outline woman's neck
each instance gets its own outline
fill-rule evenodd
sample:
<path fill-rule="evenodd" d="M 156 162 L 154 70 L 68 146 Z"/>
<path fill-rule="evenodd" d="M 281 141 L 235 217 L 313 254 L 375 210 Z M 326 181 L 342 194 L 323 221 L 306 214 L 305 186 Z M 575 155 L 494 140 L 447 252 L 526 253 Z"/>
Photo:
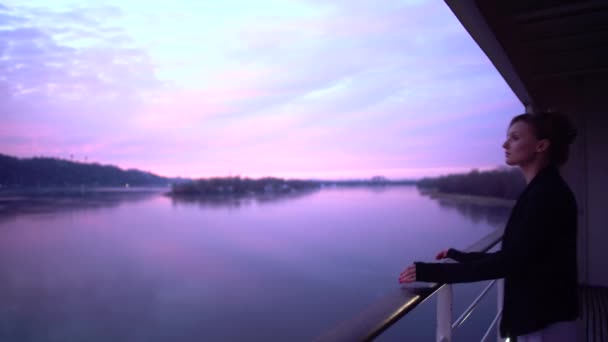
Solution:
<path fill-rule="evenodd" d="M 536 175 L 543 169 L 549 165 L 548 161 L 544 161 L 533 162 L 529 164 L 525 165 L 521 165 L 520 167 L 523 173 L 527 184 L 529 184 Z"/>

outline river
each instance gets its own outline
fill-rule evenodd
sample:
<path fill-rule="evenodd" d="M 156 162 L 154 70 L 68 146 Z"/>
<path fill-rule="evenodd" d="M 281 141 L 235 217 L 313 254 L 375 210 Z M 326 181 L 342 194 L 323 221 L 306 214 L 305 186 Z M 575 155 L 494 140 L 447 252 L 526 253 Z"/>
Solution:
<path fill-rule="evenodd" d="M 422 195 L 412 186 L 330 189 L 288 197 L 234 200 L 177 200 L 163 195 L 161 191 L 106 191 L 40 196 L 0 197 L 0 341 L 307 341 L 327 331 L 343 320 L 351 317 L 398 285 L 397 276 L 411 261 L 430 261 L 439 250 L 449 247 L 464 248 L 505 223 L 509 212 L 507 208 L 441 202 Z M 435 326 L 435 303 L 432 297 L 382 336 L 379 341 L 407 340 L 424 341 L 433 339 Z M 495 313 L 496 294 L 491 293 L 479 310 L 455 335 L 462 340 L 479 339 Z M 469 304 L 484 283 L 456 286 L 455 315 Z"/>

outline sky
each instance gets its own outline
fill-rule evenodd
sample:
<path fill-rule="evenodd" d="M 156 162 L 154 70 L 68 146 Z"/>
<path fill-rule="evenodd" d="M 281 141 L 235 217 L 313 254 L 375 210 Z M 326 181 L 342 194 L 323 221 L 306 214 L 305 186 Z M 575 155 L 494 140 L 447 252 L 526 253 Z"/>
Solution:
<path fill-rule="evenodd" d="M 524 111 L 520 102 L 444 2 L 437 0 L 171 0 L 46 1 L 0 0 L 0 153 L 21 157 L 46 156 L 134 168 L 166 176 L 199 177 L 225 176 L 347 179 L 381 175 L 390 178 L 413 178 L 497 167 L 505 163 L 501 146 L 511 117 Z"/>

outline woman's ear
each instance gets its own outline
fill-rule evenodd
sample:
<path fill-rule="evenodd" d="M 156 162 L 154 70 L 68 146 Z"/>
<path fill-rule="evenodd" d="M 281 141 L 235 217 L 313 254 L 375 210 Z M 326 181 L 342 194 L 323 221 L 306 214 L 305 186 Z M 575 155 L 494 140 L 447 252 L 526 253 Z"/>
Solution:
<path fill-rule="evenodd" d="M 542 139 L 537 143 L 536 148 L 536 152 L 541 153 L 547 151 L 550 146 L 551 142 L 547 139 Z"/>

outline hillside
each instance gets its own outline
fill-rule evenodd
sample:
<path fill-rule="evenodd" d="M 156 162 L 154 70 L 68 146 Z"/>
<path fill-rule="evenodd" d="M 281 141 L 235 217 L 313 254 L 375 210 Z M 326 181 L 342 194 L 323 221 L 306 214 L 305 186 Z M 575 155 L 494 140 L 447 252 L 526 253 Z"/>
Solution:
<path fill-rule="evenodd" d="M 9 187 L 63 187 L 86 186 L 99 187 L 166 186 L 178 180 L 156 175 L 152 173 L 133 169 L 124 170 L 112 165 L 102 165 L 95 163 L 82 163 L 53 158 L 40 157 L 23 159 L 0 154 L 0 186 L 4 188 Z"/>

